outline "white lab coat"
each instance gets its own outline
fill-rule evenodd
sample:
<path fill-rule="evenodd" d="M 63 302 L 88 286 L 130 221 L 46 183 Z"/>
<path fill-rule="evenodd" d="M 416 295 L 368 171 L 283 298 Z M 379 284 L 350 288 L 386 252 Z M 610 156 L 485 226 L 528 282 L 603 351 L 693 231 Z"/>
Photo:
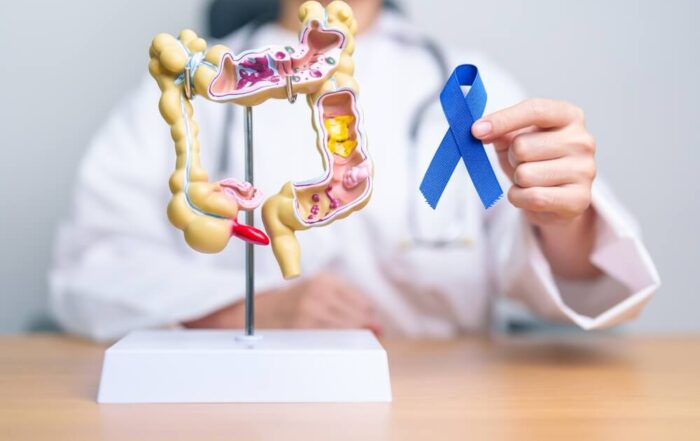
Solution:
<path fill-rule="evenodd" d="M 302 245 L 303 272 L 306 276 L 325 269 L 335 271 L 366 293 L 374 304 L 387 335 L 446 337 L 486 327 L 493 297 L 498 293 L 521 302 L 544 318 L 569 321 L 585 329 L 603 328 L 636 317 L 659 285 L 659 277 L 631 218 L 600 183 L 594 187 L 594 205 L 599 217 L 596 243 L 591 259 L 605 274 L 599 280 L 587 282 L 557 280 L 522 215 L 505 199 L 485 212 L 462 165 L 458 167 L 436 212 L 429 209 L 418 192 L 419 181 L 445 130 L 446 123 L 436 98 L 425 116 L 417 145 L 417 160 L 410 162 L 409 121 L 419 103 L 442 86 L 437 65 L 425 50 L 399 43 L 391 34 L 411 36 L 416 33 L 400 18 L 386 12 L 371 31 L 357 38 L 355 61 L 371 154 L 374 160 L 376 175 L 374 196 L 365 209 L 329 226 L 297 233 Z M 216 255 L 199 254 L 186 246 L 181 232 L 168 223 L 165 209 L 170 196 L 167 183 L 176 159 L 168 128 L 158 113 L 159 90 L 150 76 L 109 118 L 93 140 L 80 167 L 71 218 L 60 227 L 50 279 L 51 307 L 57 320 L 68 331 L 102 340 L 116 338 L 133 329 L 169 326 L 207 314 L 242 298 L 244 291 L 244 243 L 233 238 L 225 251 Z M 254 109 L 256 184 L 267 196 L 277 192 L 284 182 L 317 176 L 321 169 L 306 104 L 301 100 L 292 106 L 285 101 L 269 101 Z M 208 102 L 201 98 L 195 100 L 195 119 L 199 122 L 203 164 L 213 180 L 228 176 L 243 177 L 243 138 L 241 109 L 236 106 L 235 122 L 228 134 L 231 142 L 223 153 L 225 105 Z M 525 96 L 510 76 L 477 54 L 449 55 L 450 68 L 460 63 L 478 64 L 489 95 L 487 113 L 518 102 Z M 416 221 L 423 235 L 440 235 L 457 225 L 463 245 L 440 249 L 411 246 L 410 219 Z M 261 290 L 288 283 L 283 280 L 269 247 L 256 247 L 257 288 Z M 295 42 L 295 36 L 271 24 L 255 32 L 253 46 Z M 240 35 L 227 41 L 234 51 L 243 50 Z M 222 156 L 228 156 L 228 169 L 220 171 Z M 456 206 L 464 207 L 464 215 L 455 215 Z"/>

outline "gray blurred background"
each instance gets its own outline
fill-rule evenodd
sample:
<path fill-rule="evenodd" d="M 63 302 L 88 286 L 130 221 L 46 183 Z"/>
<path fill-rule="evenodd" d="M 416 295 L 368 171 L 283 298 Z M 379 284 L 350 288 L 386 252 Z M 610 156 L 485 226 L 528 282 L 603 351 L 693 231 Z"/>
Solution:
<path fill-rule="evenodd" d="M 660 271 L 664 286 L 640 318 L 625 329 L 638 332 L 700 332 L 700 293 L 698 289 L 700 246 L 697 171 L 700 159 L 699 83 L 700 3 L 692 0 L 642 1 L 474 0 L 404 0 L 399 2 L 417 24 L 440 42 L 481 51 L 516 75 L 531 95 L 571 100 L 586 109 L 590 129 L 598 138 L 600 171 L 642 223 L 647 245 Z M 204 33 L 206 0 L 175 1 L 171 0 L 125 1 L 68 0 L 59 2 L 5 1 L 0 8 L 0 73 L 3 103 L 0 107 L 0 186 L 0 333 L 46 328 L 46 277 L 57 222 L 67 214 L 77 164 L 95 130 L 113 106 L 146 74 L 147 47 L 156 32 L 176 33 L 186 26 Z"/>

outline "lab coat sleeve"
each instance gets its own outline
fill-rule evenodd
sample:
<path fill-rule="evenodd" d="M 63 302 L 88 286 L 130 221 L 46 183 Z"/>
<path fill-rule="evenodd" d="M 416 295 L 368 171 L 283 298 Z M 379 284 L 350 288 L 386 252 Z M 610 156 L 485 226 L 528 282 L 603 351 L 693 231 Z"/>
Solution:
<path fill-rule="evenodd" d="M 505 201 L 500 202 L 499 211 L 492 217 L 489 235 L 494 250 L 496 273 L 501 292 L 510 298 L 524 303 L 530 310 L 543 317 L 554 320 L 572 322 L 586 330 L 606 328 L 635 318 L 641 311 L 660 285 L 658 273 L 640 237 L 639 229 L 632 218 L 617 201 L 603 182 L 598 179 L 593 188 L 593 207 L 597 213 L 595 245 L 590 257 L 592 263 L 604 273 L 596 279 L 581 281 L 567 280 L 555 277 L 531 227 L 520 212 Z"/>
<path fill-rule="evenodd" d="M 244 281 L 242 268 L 217 266 L 212 263 L 215 256 L 200 255 L 184 246 L 180 231 L 170 226 L 166 216 L 166 206 L 170 196 L 167 183 L 175 158 L 167 127 L 158 114 L 159 91 L 149 77 L 137 92 L 114 113 L 92 142 L 78 171 L 74 203 L 69 221 L 62 225 L 58 234 L 53 266 L 49 276 L 51 310 L 59 323 L 67 331 L 99 340 L 115 339 L 134 329 L 168 326 L 198 317 L 236 301 L 243 296 Z M 270 281 L 262 274 L 257 281 L 257 288 L 264 289 Z"/>

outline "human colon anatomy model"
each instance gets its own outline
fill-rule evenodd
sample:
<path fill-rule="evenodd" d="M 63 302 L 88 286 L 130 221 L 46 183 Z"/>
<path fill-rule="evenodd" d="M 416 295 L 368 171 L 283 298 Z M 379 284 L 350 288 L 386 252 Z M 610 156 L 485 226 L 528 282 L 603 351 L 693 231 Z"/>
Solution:
<path fill-rule="evenodd" d="M 189 29 L 181 32 L 178 39 L 165 33 L 156 36 L 151 44 L 149 70 L 161 89 L 160 112 L 170 127 L 177 155 L 176 168 L 170 178 L 169 185 L 173 195 L 168 207 L 168 216 L 172 224 L 183 231 L 186 242 L 199 252 L 214 253 L 223 250 L 232 236 L 260 245 L 271 244 L 284 278 L 293 278 L 301 274 L 301 249 L 294 232 L 328 224 L 366 206 L 372 191 L 372 166 L 362 125 L 362 115 L 358 106 L 358 86 L 353 76 L 354 33 L 357 25 L 350 7 L 342 1 L 333 1 L 326 8 L 311 0 L 300 7 L 302 29 L 298 46 L 271 46 L 256 50 L 249 50 L 237 55 L 223 45 L 207 46 L 206 42 Z M 312 112 L 312 126 L 316 133 L 316 146 L 322 159 L 323 171 L 319 177 L 300 182 L 286 182 L 279 193 L 264 201 L 261 192 L 249 183 L 231 178 L 209 183 L 207 173 L 201 166 L 199 154 L 198 127 L 193 118 L 193 107 L 189 98 L 195 93 L 211 101 L 249 106 L 258 105 L 271 98 L 287 99 L 290 93 L 305 93 Z M 239 210 L 253 210 L 261 204 L 266 233 L 236 221 Z"/>

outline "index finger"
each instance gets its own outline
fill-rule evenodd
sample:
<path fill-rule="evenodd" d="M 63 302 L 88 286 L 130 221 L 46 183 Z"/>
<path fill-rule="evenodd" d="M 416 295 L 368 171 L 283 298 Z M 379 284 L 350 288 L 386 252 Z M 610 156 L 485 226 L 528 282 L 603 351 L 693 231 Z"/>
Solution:
<path fill-rule="evenodd" d="M 535 98 L 526 100 L 518 104 L 496 112 L 482 118 L 475 122 L 472 128 L 472 133 L 476 138 L 487 142 L 498 138 L 511 132 L 533 126 L 546 129 L 551 128 L 562 127 L 575 120 L 583 118 L 583 111 L 572 104 L 562 101 Z"/>

